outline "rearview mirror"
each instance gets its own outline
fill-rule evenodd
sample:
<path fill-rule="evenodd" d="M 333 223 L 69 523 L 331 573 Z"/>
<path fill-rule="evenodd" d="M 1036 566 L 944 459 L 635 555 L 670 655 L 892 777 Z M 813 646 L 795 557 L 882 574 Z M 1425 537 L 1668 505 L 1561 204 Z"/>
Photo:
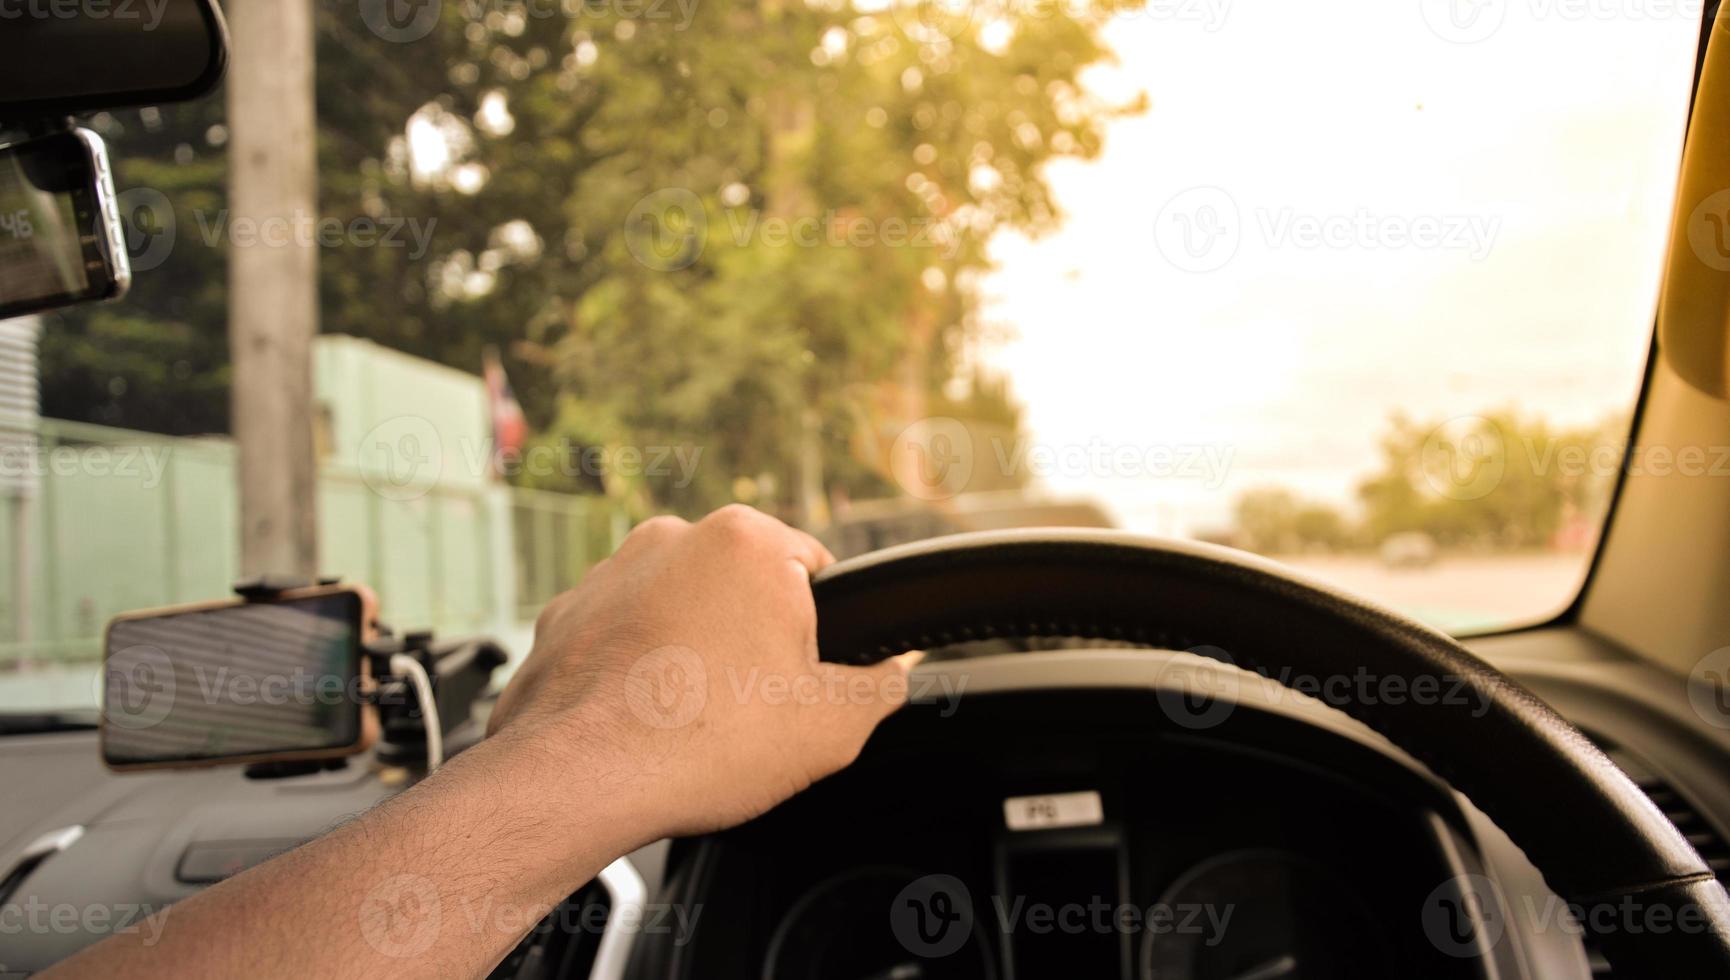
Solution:
<path fill-rule="evenodd" d="M 218 84 L 227 63 L 226 23 L 213 0 L 19 0 L 0 3 L 0 125 L 26 125 L 45 118 L 106 109 L 184 101 L 204 95 Z"/>

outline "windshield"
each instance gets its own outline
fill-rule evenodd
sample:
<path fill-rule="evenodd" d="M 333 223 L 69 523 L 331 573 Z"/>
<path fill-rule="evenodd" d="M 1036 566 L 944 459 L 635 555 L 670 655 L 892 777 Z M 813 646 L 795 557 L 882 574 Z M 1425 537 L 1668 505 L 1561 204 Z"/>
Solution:
<path fill-rule="evenodd" d="M 840 556 L 954 531 L 1045 525 L 1112 527 L 1221 543 L 1266 554 L 1458 633 L 1495 629 L 1551 617 L 1576 595 L 1606 517 L 1643 372 L 1697 41 L 1697 5 L 1235 2 L 1128 3 L 666 0 L 319 3 L 315 17 L 316 209 L 261 220 L 234 201 L 234 129 L 275 125 L 275 106 L 226 100 L 100 115 L 89 122 L 113 148 L 137 281 L 127 300 L 4 324 L 7 356 L 40 393 L 9 402 L 0 705 L 7 712 L 91 707 L 103 624 L 119 611 L 222 597 L 240 573 L 238 453 L 290 452 L 301 432 L 236 437 L 230 333 L 273 294 L 231 287 L 240 258 L 285 248 L 316 254 L 318 336 L 310 353 L 318 568 L 375 588 L 391 624 L 499 637 L 521 656 L 536 612 L 646 517 L 746 502 L 814 531 Z"/>

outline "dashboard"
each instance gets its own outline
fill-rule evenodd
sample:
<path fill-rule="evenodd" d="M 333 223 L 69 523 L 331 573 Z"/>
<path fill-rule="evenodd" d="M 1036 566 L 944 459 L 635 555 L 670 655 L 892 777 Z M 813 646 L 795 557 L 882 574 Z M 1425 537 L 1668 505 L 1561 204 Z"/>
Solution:
<path fill-rule="evenodd" d="M 1227 980 L 1248 977 L 1383 977 L 1407 971 L 1430 977 L 1481 977 L 1478 965 L 1431 940 L 1419 911 L 1432 893 L 1462 871 L 1455 856 L 1470 827 L 1445 791 L 1371 748 L 1280 715 L 1242 710 L 1201 734 L 1169 721 L 1152 692 L 1071 691 L 997 695 L 964 702 L 947 718 L 940 707 L 913 708 L 886 727 L 855 766 L 743 829 L 674 848 L 675 901 L 707 906 L 698 926 L 666 959 L 671 975 L 802 980 L 1121 978 Z"/>
<path fill-rule="evenodd" d="M 503 961 L 494 976 L 524 980 L 570 977 L 713 980 L 1048 980 L 1328 977 L 1610 977 L 1577 933 L 1506 915 L 1493 943 L 1465 942 L 1497 912 L 1457 883 L 1488 882 L 1507 909 L 1546 909 L 1553 898 L 1534 868 L 1485 815 L 1392 745 L 1328 706 L 1244 674 L 1218 708 L 1170 698 L 1170 654 L 1143 650 L 1074 649 L 939 661 L 921 669 L 939 694 L 886 722 L 855 765 L 756 821 L 725 833 L 646 848 L 577 893 Z M 236 769 L 116 775 L 101 769 L 93 733 L 9 737 L 0 758 L 0 784 L 18 788 L 0 809 L 0 976 L 26 976 L 107 935 L 127 910 L 152 911 L 319 834 L 399 790 L 402 774 L 371 763 L 285 780 L 248 780 Z M 1722 874 L 1730 874 L 1730 736 L 1692 718 L 1681 681 L 1574 630 L 1555 629 L 1473 641 L 1473 650 L 1515 676 L 1607 745 Z M 103 910 L 105 926 L 36 928 L 27 908 Z"/>

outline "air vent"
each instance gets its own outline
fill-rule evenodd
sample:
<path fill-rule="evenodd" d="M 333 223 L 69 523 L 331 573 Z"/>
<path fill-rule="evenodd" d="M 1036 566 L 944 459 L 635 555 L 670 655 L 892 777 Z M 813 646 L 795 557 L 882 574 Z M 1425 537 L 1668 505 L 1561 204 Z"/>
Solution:
<path fill-rule="evenodd" d="M 1593 741 L 1645 792 L 1699 853 L 1720 881 L 1730 888 L 1730 841 L 1724 832 L 1678 789 L 1655 772 L 1638 756 L 1610 740 L 1590 733 Z M 1589 939 L 1586 945 L 1594 977 L 1612 977 L 1615 972 Z"/>
<path fill-rule="evenodd" d="M 44 834 L 29 844 L 20 852 L 13 865 L 0 879 L 0 904 L 8 901 L 30 875 L 51 857 L 69 848 L 83 836 L 85 829 L 79 824 Z"/>
<path fill-rule="evenodd" d="M 1595 738 L 1600 746 L 1652 799 L 1702 856 L 1720 881 L 1730 887 L 1730 843 L 1722 831 L 1676 788 L 1654 772 L 1637 756 L 1607 740 Z"/>

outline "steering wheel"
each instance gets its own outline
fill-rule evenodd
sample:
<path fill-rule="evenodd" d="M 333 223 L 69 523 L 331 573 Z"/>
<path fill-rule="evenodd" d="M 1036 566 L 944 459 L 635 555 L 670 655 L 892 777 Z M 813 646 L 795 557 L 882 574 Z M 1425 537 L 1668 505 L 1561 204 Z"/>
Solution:
<path fill-rule="evenodd" d="M 1621 976 L 1684 977 L 1730 976 L 1730 897 L 1701 857 L 1650 799 L 1588 739 L 1535 696 L 1443 634 L 1355 598 L 1303 581 L 1271 562 L 1220 547 L 1088 530 L 1041 530 L 965 534 L 888 549 L 832 565 L 814 580 L 823 659 L 863 665 L 904 651 L 988 638 L 1087 637 L 1169 649 L 1218 648 L 1238 666 L 1274 678 L 1283 670 L 1314 677 L 1362 669 L 1382 677 L 1458 686 L 1473 697 L 1439 699 L 1440 703 L 1352 703 L 1343 709 L 1428 766 L 1485 811 L 1526 853 L 1554 890 L 1574 907 L 1620 910 L 1625 902 L 1671 929 L 1618 929 L 1616 915 L 1588 914 L 1583 924 Z"/>

